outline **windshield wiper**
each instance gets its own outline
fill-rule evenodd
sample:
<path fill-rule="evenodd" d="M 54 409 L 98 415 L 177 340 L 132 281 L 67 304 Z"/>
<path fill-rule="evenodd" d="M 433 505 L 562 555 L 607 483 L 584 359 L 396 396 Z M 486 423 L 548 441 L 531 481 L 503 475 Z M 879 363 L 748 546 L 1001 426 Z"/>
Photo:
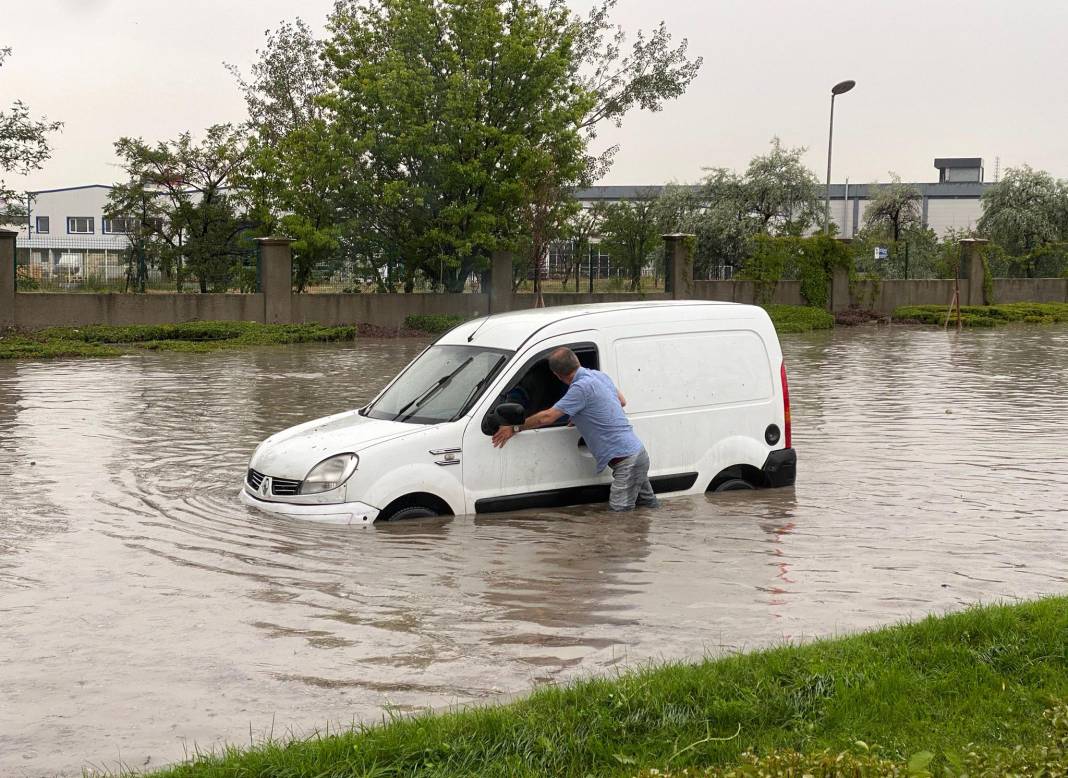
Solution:
<path fill-rule="evenodd" d="M 449 421 L 454 421 L 460 418 L 467 412 L 469 404 L 474 400 L 485 385 L 493 378 L 500 367 L 506 361 L 507 357 L 502 354 L 483 379 L 476 383 L 465 399 L 459 410 Z"/>
<path fill-rule="evenodd" d="M 459 365 L 454 371 L 438 380 L 438 381 L 408 403 L 399 410 L 392 420 L 397 421 L 403 421 L 407 419 L 434 396 L 439 391 L 449 384 L 453 379 L 457 375 L 471 363 L 474 357 L 472 355 Z M 410 408 L 412 413 L 405 414 Z"/>

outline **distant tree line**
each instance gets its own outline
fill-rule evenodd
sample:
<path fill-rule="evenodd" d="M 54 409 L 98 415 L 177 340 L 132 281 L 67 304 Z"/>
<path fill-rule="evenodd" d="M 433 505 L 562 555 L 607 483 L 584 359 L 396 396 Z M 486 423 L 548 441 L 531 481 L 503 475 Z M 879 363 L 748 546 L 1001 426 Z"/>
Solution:
<path fill-rule="evenodd" d="M 294 237 L 294 285 L 298 290 L 344 269 L 382 291 L 428 287 L 459 292 L 471 275 L 488 268 L 491 252 L 506 248 L 522 258 L 518 273 L 543 255 L 548 244 L 570 234 L 579 208 L 570 193 L 607 173 L 617 149 L 597 147 L 597 130 L 635 110 L 655 111 L 684 92 L 702 66 L 660 26 L 630 38 L 610 20 L 616 0 L 601 0 L 586 17 L 575 16 L 563 0 L 338 0 L 320 39 L 299 19 L 267 32 L 265 45 L 247 76 L 231 66 L 248 108 L 247 124 L 211 126 L 198 142 L 189 133 L 158 143 L 123 137 L 115 145 L 128 179 L 113 192 L 108 212 L 139 217 L 130 252 L 132 265 L 164 269 L 180 288 L 188 277 L 206 291 L 232 286 L 257 235 L 279 232 Z"/>

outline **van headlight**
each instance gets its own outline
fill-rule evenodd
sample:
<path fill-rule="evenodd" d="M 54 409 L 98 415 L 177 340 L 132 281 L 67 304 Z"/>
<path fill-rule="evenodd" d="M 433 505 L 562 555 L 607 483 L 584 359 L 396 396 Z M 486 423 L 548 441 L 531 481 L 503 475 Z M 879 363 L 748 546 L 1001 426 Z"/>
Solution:
<path fill-rule="evenodd" d="M 329 491 L 339 487 L 347 481 L 355 471 L 359 460 L 358 456 L 352 453 L 348 453 L 333 456 L 324 460 L 311 469 L 303 481 L 300 490 L 300 494 L 314 494 Z"/>

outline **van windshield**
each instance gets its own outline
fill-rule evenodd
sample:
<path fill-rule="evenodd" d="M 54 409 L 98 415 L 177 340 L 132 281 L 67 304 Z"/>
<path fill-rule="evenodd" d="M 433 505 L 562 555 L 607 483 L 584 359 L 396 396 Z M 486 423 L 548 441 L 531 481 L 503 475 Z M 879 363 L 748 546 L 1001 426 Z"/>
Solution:
<path fill-rule="evenodd" d="M 426 350 L 377 400 L 365 409 L 364 414 L 372 418 L 422 424 L 434 424 L 459 418 L 476 402 L 493 377 L 498 373 L 513 352 L 478 347 L 457 345 L 435 345 Z"/>

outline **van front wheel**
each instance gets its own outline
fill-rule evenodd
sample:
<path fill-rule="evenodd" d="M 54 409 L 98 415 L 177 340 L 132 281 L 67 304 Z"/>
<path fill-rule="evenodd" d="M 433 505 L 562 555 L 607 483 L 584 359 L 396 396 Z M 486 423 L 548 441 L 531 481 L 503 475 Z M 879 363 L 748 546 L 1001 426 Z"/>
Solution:
<path fill-rule="evenodd" d="M 747 481 L 742 479 L 734 478 L 725 481 L 719 484 L 714 488 L 713 492 L 720 492 L 744 490 L 753 490 L 755 487 Z"/>
<path fill-rule="evenodd" d="M 410 506 L 396 511 L 389 515 L 385 520 L 390 522 L 395 521 L 408 519 L 434 517 L 440 515 L 431 508 L 420 506 Z"/>

